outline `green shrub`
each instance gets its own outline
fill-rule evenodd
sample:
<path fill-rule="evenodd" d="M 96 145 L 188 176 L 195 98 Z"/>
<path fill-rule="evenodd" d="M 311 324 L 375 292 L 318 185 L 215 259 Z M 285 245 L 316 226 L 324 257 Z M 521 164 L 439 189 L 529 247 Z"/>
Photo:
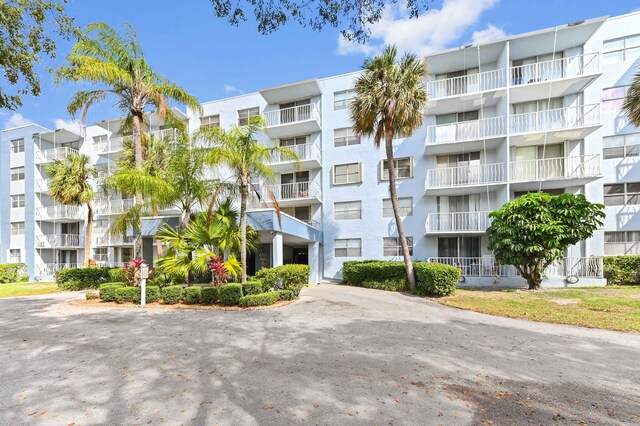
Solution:
<path fill-rule="evenodd" d="M 199 304 L 202 300 L 201 296 L 202 288 L 198 286 L 192 286 L 184 289 L 184 302 L 187 304 Z"/>
<path fill-rule="evenodd" d="M 141 288 L 137 286 L 127 286 L 125 287 L 120 287 L 115 290 L 115 298 L 117 303 L 132 302 L 136 303 L 140 303 L 141 297 Z"/>
<path fill-rule="evenodd" d="M 607 256 L 603 258 L 604 276 L 607 280 L 607 285 L 640 285 L 640 256 L 636 255 L 628 255 L 626 256 Z"/>
<path fill-rule="evenodd" d="M 108 283 L 100 285 L 99 290 L 99 296 L 102 301 L 107 302 L 111 302 L 116 301 L 116 296 L 115 291 L 119 288 L 125 287 L 125 283 Z"/>
<path fill-rule="evenodd" d="M 294 292 L 296 296 L 298 295 L 303 286 L 307 285 L 309 280 L 310 269 L 309 265 L 288 264 L 272 268 L 262 269 L 256 273 L 255 278 L 260 280 L 263 284 L 263 290 L 266 288 L 273 288 L 276 283 L 280 281 L 282 282 L 282 289 L 286 290 L 290 290 Z"/>
<path fill-rule="evenodd" d="M 55 279 L 58 284 L 73 281 L 82 282 L 84 286 L 84 289 L 89 288 L 98 288 L 100 284 L 110 281 L 110 268 L 104 267 L 88 267 L 86 268 L 67 268 L 55 272 Z"/>
<path fill-rule="evenodd" d="M 211 305 L 216 303 L 219 299 L 219 292 L 217 287 L 213 286 L 209 286 L 207 287 L 203 287 L 201 291 L 201 302 L 204 304 Z"/>
<path fill-rule="evenodd" d="M 162 289 L 162 295 L 163 303 L 168 304 L 176 304 L 182 299 L 183 295 L 183 290 L 182 286 L 167 286 Z"/>
<path fill-rule="evenodd" d="M 289 300 L 293 300 L 297 297 L 296 296 L 293 291 L 289 290 L 281 290 L 276 292 L 280 295 L 279 296 L 280 300 L 284 300 L 282 301 Z"/>
<path fill-rule="evenodd" d="M 430 262 L 416 262 L 414 266 L 417 282 L 414 291 L 416 294 L 437 297 L 449 296 L 454 294 L 460 279 L 460 270 L 454 266 Z"/>
<path fill-rule="evenodd" d="M 20 263 L 15 263 L 13 264 L 0 264 L 0 283 L 10 283 L 17 282 L 21 276 L 25 274 L 25 265 Z"/>
<path fill-rule="evenodd" d="M 20 282 L 29 282 L 29 275 L 25 273 L 26 274 L 21 275 L 18 280 Z"/>
<path fill-rule="evenodd" d="M 349 285 L 389 291 L 402 291 L 408 289 L 408 284 L 404 262 L 396 261 L 372 260 L 367 260 L 363 261 L 347 261 L 343 263 L 343 283 Z"/>
<path fill-rule="evenodd" d="M 360 283 L 359 287 L 367 288 L 372 289 L 390 291 L 405 291 L 409 289 L 408 282 L 405 278 L 399 278 L 395 279 L 387 279 L 380 281 L 374 281 L 370 280 Z"/>
<path fill-rule="evenodd" d="M 85 294 L 86 300 L 98 299 L 99 296 L 98 295 L 96 292 L 88 292 Z"/>
<path fill-rule="evenodd" d="M 148 303 L 152 303 L 157 302 L 160 300 L 161 296 L 160 287 L 151 285 L 145 287 L 145 302 Z"/>
<path fill-rule="evenodd" d="M 219 293 L 219 297 L 222 304 L 227 305 L 237 305 L 240 299 L 243 295 L 242 292 L 242 288 L 241 284 L 226 284 L 220 287 Z"/>
<path fill-rule="evenodd" d="M 263 287 L 264 289 L 262 282 L 258 281 L 248 281 L 242 284 L 243 295 L 248 295 L 259 294 L 264 292 Z"/>
<path fill-rule="evenodd" d="M 266 306 L 271 305 L 275 303 L 280 300 L 280 293 L 277 291 L 270 292 L 256 294 L 241 297 L 238 304 L 242 307 L 259 306 Z"/>
<path fill-rule="evenodd" d="M 110 282 L 118 283 L 122 282 L 123 283 L 128 282 L 128 278 L 123 268 L 111 268 L 108 273 Z"/>

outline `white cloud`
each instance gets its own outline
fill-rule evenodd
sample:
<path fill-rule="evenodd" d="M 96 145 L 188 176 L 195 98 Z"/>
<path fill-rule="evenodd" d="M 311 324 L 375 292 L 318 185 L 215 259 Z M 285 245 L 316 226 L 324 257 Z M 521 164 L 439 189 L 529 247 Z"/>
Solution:
<path fill-rule="evenodd" d="M 398 6 L 389 6 L 385 9 L 382 19 L 371 27 L 371 35 L 369 44 L 360 45 L 346 41 L 340 35 L 336 52 L 342 56 L 357 53 L 369 55 L 378 51 L 386 44 L 395 44 L 400 51 L 412 51 L 420 55 L 424 55 L 434 51 L 446 48 L 460 39 L 462 35 L 477 23 L 482 13 L 496 5 L 499 0 L 445 0 L 441 9 L 431 9 L 417 18 L 410 18 L 405 8 Z M 480 32 L 484 33 L 488 28 Z"/>
<path fill-rule="evenodd" d="M 53 122 L 55 123 L 55 128 L 58 129 L 65 129 L 73 132 L 77 134 L 81 134 L 82 128 L 80 122 L 73 120 L 69 121 L 62 119 L 57 119 Z"/>
<path fill-rule="evenodd" d="M 4 129 L 14 128 L 17 127 L 24 126 L 29 124 L 33 124 L 33 121 L 25 117 L 19 113 L 13 113 L 8 119 L 4 121 Z"/>
<path fill-rule="evenodd" d="M 224 84 L 223 89 L 225 93 L 233 94 L 234 93 L 243 94 L 244 92 L 240 89 L 232 85 L 228 84 Z"/>
<path fill-rule="evenodd" d="M 482 43 L 498 39 L 506 36 L 507 34 L 502 29 L 490 24 L 484 30 L 476 31 L 472 34 L 472 41 L 475 45 L 475 43 Z"/>

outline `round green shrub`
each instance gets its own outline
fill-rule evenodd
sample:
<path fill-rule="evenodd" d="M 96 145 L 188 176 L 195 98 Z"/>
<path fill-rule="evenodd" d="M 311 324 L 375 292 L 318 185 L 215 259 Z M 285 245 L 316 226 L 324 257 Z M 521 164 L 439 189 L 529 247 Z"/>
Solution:
<path fill-rule="evenodd" d="M 432 262 L 415 262 L 414 267 L 417 280 L 417 284 L 413 289 L 416 294 L 425 296 L 442 297 L 453 295 L 459 282 L 461 273 L 459 269 L 453 266 Z"/>
<path fill-rule="evenodd" d="M 123 268 L 113 268 L 108 271 L 109 282 L 115 282 L 113 283 L 127 282 L 128 278 Z"/>
<path fill-rule="evenodd" d="M 126 286 L 124 283 L 109 283 L 100 285 L 99 290 L 99 296 L 102 301 L 107 302 L 112 302 L 116 300 L 115 290 L 119 288 Z"/>
<path fill-rule="evenodd" d="M 248 295 L 259 294 L 264 292 L 262 282 L 258 281 L 248 281 L 242 284 L 243 295 Z"/>
<path fill-rule="evenodd" d="M 297 297 L 296 296 L 293 291 L 289 290 L 281 290 L 276 292 L 280 295 L 279 296 L 280 300 L 284 300 L 282 301 L 289 300 L 293 300 Z"/>
<path fill-rule="evenodd" d="M 168 304 L 176 304 L 182 299 L 183 295 L 183 286 L 169 286 L 162 289 L 162 295 L 163 303 Z"/>
<path fill-rule="evenodd" d="M 261 306 L 266 306 L 271 305 L 275 303 L 280 300 L 280 293 L 277 291 L 263 293 L 250 295 L 248 295 L 240 298 L 238 303 L 240 307 Z"/>
<path fill-rule="evenodd" d="M 125 287 L 120 287 L 115 290 L 115 298 L 117 303 L 131 302 L 136 303 L 140 303 L 141 297 L 141 288 L 136 286 L 127 286 Z"/>
<path fill-rule="evenodd" d="M 184 289 L 184 302 L 187 304 L 197 304 L 201 303 L 202 297 L 201 299 L 202 288 L 198 286 L 192 286 Z"/>
<path fill-rule="evenodd" d="M 233 284 L 227 284 L 220 287 L 219 295 L 221 303 L 225 305 L 237 305 L 240 299 L 243 295 L 242 292 L 242 288 L 241 284 Z"/>
<path fill-rule="evenodd" d="M 146 286 L 145 297 L 145 302 L 148 303 L 152 303 L 157 302 L 160 300 L 161 296 L 160 287 L 151 285 L 150 286 Z"/>
<path fill-rule="evenodd" d="M 216 303 L 219 299 L 219 292 L 217 287 L 213 286 L 209 286 L 207 287 L 202 287 L 201 292 L 201 302 L 204 304 L 211 305 Z"/>
<path fill-rule="evenodd" d="M 372 260 L 367 260 L 363 261 L 347 261 L 343 263 L 343 283 L 348 285 L 390 291 L 403 291 L 408 289 L 408 282 L 404 262 L 398 261 Z"/>
<path fill-rule="evenodd" d="M 297 296 L 303 287 L 308 284 L 309 280 L 310 269 L 309 265 L 289 264 L 271 268 L 262 269 L 256 273 L 255 278 L 260 280 L 263 284 L 263 290 L 273 288 L 276 284 L 281 282 L 281 289 L 290 290 L 294 292 Z"/>

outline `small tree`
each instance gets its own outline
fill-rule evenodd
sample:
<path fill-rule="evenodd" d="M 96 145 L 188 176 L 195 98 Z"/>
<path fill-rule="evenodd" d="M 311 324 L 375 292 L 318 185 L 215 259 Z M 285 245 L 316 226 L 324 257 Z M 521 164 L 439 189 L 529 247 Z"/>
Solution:
<path fill-rule="evenodd" d="M 540 289 L 544 270 L 554 262 L 563 259 L 565 251 L 568 247 L 592 236 L 593 232 L 600 226 L 605 215 L 603 205 L 589 202 L 584 196 L 567 193 L 555 197 L 545 193 L 529 193 L 508 203 L 488 215 L 494 220 L 486 231 L 489 239 L 489 249 L 493 251 L 498 264 L 513 265 L 527 282 L 530 289 Z"/>

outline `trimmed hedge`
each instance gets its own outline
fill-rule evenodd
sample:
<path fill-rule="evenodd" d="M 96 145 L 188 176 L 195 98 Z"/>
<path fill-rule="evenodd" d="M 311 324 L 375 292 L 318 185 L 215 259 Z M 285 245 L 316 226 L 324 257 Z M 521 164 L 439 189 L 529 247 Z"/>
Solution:
<path fill-rule="evenodd" d="M 161 296 L 160 287 L 156 286 L 146 286 L 145 297 L 145 302 L 148 303 L 152 303 L 157 302 L 160 300 Z"/>
<path fill-rule="evenodd" d="M 390 291 L 403 291 L 409 289 L 404 262 L 396 261 L 372 260 L 366 260 L 364 261 L 347 261 L 343 263 L 343 283 L 348 285 Z"/>
<path fill-rule="evenodd" d="M 202 288 L 198 286 L 192 286 L 184 289 L 184 300 L 185 304 L 197 304 L 201 303 Z"/>
<path fill-rule="evenodd" d="M 226 284 L 220 287 L 219 293 L 219 297 L 222 304 L 227 305 L 237 305 L 242 297 L 242 284 L 235 284 Z"/>
<path fill-rule="evenodd" d="M 14 263 L 12 264 L 0 264 L 0 283 L 9 283 L 18 282 L 22 277 L 25 273 L 25 265 L 21 263 Z"/>
<path fill-rule="evenodd" d="M 86 300 L 98 299 L 99 297 L 97 293 L 93 292 L 87 292 L 85 295 Z"/>
<path fill-rule="evenodd" d="M 77 281 L 66 281 L 68 282 L 58 283 L 57 285 L 59 289 L 66 291 L 77 291 L 96 288 L 94 287 L 96 286 L 92 285 L 88 286 L 85 282 Z"/>
<path fill-rule="evenodd" d="M 116 301 L 116 295 L 115 291 L 119 288 L 123 287 L 127 284 L 123 283 L 109 283 L 100 285 L 99 290 L 99 296 L 102 301 L 109 302 Z"/>
<path fill-rule="evenodd" d="M 309 280 L 310 269 L 309 265 L 288 264 L 272 268 L 261 269 L 256 273 L 255 278 L 260 280 L 263 284 L 263 290 L 266 288 L 274 288 L 274 286 L 277 282 L 282 281 L 282 289 L 286 290 L 290 290 L 294 292 L 296 296 L 298 295 L 303 286 L 307 285 Z"/>
<path fill-rule="evenodd" d="M 604 276 L 608 285 L 640 285 L 640 256 L 636 255 L 628 255 L 624 256 L 607 256 L 603 258 Z"/>
<path fill-rule="evenodd" d="M 128 278 L 123 268 L 111 268 L 108 273 L 110 282 L 128 282 Z"/>
<path fill-rule="evenodd" d="M 169 286 L 162 289 L 162 295 L 163 303 L 168 304 L 176 304 L 182 299 L 183 295 L 183 290 L 182 286 Z"/>
<path fill-rule="evenodd" d="M 239 306 L 243 307 L 258 306 L 265 306 L 272 305 L 280 300 L 280 293 L 276 291 L 269 292 L 263 293 L 244 296 L 239 300 Z"/>
<path fill-rule="evenodd" d="M 247 282 L 240 284 L 242 285 L 243 295 L 250 295 L 259 294 L 264 292 L 264 287 L 261 281 L 247 281 Z"/>
<path fill-rule="evenodd" d="M 74 281 L 83 283 L 84 289 L 89 288 L 98 288 L 99 285 L 110 281 L 110 272 L 111 268 L 103 267 L 87 267 L 85 268 L 67 268 L 55 272 L 55 279 L 58 284 Z M 122 280 L 118 280 L 120 283 Z"/>
<path fill-rule="evenodd" d="M 293 300 L 297 297 L 296 296 L 291 290 L 281 290 L 276 292 L 279 293 L 280 300 Z"/>
<path fill-rule="evenodd" d="M 115 298 L 117 303 L 129 302 L 140 303 L 141 299 L 141 288 L 136 286 L 128 286 L 124 287 L 120 287 L 115 290 Z"/>
<path fill-rule="evenodd" d="M 219 292 L 217 287 L 213 286 L 203 287 L 201 291 L 201 303 L 208 305 L 215 304 L 219 299 Z"/>
<path fill-rule="evenodd" d="M 416 276 L 417 284 L 414 288 L 414 293 L 421 295 L 425 295 L 439 297 L 449 296 L 454 294 L 460 279 L 460 270 L 454 266 L 431 262 L 417 262 L 413 264 Z"/>

